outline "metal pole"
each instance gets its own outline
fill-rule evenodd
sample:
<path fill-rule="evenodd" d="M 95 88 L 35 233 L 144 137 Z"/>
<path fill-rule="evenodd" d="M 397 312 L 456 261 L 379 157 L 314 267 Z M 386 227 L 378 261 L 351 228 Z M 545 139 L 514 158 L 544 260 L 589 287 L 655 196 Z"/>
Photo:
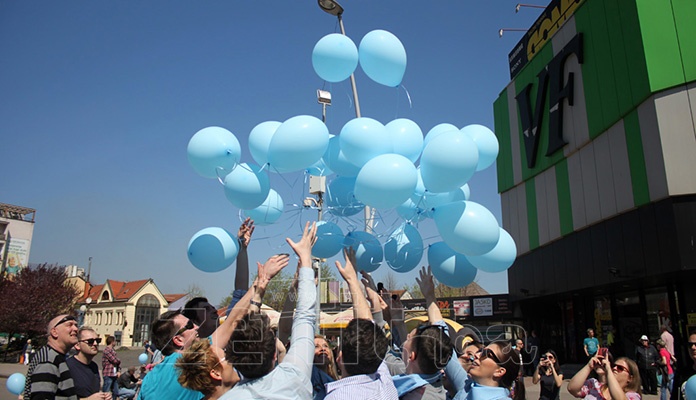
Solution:
<path fill-rule="evenodd" d="M 354 74 L 350 74 L 350 79 L 355 107 L 356 118 L 361 118 L 361 113 L 356 83 L 355 79 Z M 364 211 L 365 227 L 365 231 L 372 234 L 373 228 L 373 211 L 370 206 L 365 206 Z M 338 19 L 341 32 L 345 37 L 346 35 L 342 17 L 339 13 Z"/>

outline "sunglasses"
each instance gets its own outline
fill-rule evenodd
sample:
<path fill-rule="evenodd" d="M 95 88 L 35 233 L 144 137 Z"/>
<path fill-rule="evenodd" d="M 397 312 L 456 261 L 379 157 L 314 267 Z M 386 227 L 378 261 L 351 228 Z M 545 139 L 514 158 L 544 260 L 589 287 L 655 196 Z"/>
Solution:
<path fill-rule="evenodd" d="M 483 348 L 478 352 L 479 356 L 479 359 L 482 360 L 489 358 L 491 359 L 498 364 L 500 364 L 501 363 L 499 359 L 496 355 L 494 351 L 488 348 Z"/>
<path fill-rule="evenodd" d="M 185 332 L 189 330 L 194 329 L 195 326 L 192 320 L 189 319 L 185 325 L 177 331 L 176 335 L 180 335 Z"/>
<path fill-rule="evenodd" d="M 625 372 L 630 374 L 630 372 L 628 368 L 624 366 L 619 364 L 615 364 L 612 368 L 614 371 L 619 372 Z"/>
<path fill-rule="evenodd" d="M 55 328 L 64 323 L 70 321 L 76 321 L 76 318 L 73 316 L 68 315 L 59 320 L 54 326 L 53 328 Z"/>
<path fill-rule="evenodd" d="M 93 346 L 96 342 L 97 345 L 101 343 L 102 339 L 100 338 L 92 338 L 88 339 L 81 340 L 79 341 L 85 343 L 89 346 Z"/>
<path fill-rule="evenodd" d="M 696 342 L 687 342 L 687 347 L 692 347 L 696 346 Z"/>

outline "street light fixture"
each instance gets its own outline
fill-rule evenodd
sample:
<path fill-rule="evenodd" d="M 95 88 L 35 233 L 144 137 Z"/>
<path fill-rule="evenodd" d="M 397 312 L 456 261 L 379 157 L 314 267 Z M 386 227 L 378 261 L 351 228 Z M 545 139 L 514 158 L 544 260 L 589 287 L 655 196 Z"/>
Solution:
<path fill-rule="evenodd" d="M 516 6 L 516 13 L 518 13 L 519 12 L 521 7 L 537 8 L 544 9 L 547 7 L 540 5 L 526 4 L 522 3 L 518 3 Z"/>
<path fill-rule="evenodd" d="M 528 29 L 516 28 L 501 28 L 498 33 L 499 33 L 499 37 L 503 38 L 502 37 L 505 31 L 517 31 L 526 32 L 527 30 Z"/>
<path fill-rule="evenodd" d="M 338 2 L 334 0 L 318 0 L 318 5 L 319 3 L 320 8 L 326 12 L 335 16 L 339 16 L 340 17 L 344 10 Z"/>

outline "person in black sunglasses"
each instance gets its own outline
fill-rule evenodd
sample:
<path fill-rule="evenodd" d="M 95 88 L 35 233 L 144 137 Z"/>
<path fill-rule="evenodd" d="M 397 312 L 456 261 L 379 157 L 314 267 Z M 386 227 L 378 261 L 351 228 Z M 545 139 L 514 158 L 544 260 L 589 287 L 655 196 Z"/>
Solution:
<path fill-rule="evenodd" d="M 99 353 L 99 346 L 101 339 L 93 329 L 89 327 L 81 327 L 77 332 L 78 342 L 74 348 L 79 352 L 73 357 L 69 358 L 66 362 L 70 370 L 74 383 L 76 395 L 81 399 L 98 400 L 107 400 L 112 399 L 112 392 L 101 392 L 100 382 L 99 367 L 93 360 L 95 356 Z"/>
<path fill-rule="evenodd" d="M 78 342 L 78 328 L 76 318 L 71 315 L 59 315 L 51 320 L 47 327 L 47 334 L 48 340 L 47 345 L 38 350 L 31 361 L 27 375 L 24 396 L 25 400 L 49 398 L 77 400 L 74 383 L 66 362 L 65 353 Z"/>

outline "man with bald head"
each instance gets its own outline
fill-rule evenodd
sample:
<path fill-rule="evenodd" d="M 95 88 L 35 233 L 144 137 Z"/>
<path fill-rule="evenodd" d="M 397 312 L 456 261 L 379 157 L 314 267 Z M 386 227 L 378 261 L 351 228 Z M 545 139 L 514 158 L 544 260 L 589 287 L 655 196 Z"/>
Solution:
<path fill-rule="evenodd" d="M 47 327 L 47 345 L 39 349 L 31 361 L 27 375 L 24 396 L 25 400 L 49 399 L 62 400 L 66 399 L 77 400 L 74 384 L 66 359 L 65 355 L 69 349 L 78 343 L 78 326 L 75 317 L 70 315 L 59 315 L 51 320 Z"/>

